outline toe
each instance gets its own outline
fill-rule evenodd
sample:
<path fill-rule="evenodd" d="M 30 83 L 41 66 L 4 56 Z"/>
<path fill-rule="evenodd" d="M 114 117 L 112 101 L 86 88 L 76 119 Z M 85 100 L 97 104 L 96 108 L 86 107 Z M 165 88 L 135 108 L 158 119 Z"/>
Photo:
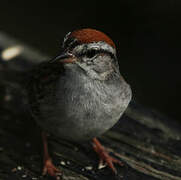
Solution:
<path fill-rule="evenodd" d="M 51 160 L 52 159 L 49 159 L 45 161 L 42 175 L 46 175 L 47 174 L 51 176 L 56 178 L 57 180 L 61 178 L 60 177 L 62 174 L 59 169 L 54 166 Z"/>
<path fill-rule="evenodd" d="M 115 163 L 121 165 L 119 166 L 124 166 L 124 164 L 122 162 L 115 158 L 112 158 L 112 161 Z"/>
<path fill-rule="evenodd" d="M 123 163 L 115 158 L 111 157 L 108 152 L 100 143 L 95 137 L 93 140 L 93 147 L 95 151 L 99 156 L 100 160 L 99 164 L 99 168 L 101 166 L 102 168 L 104 163 L 105 164 L 116 174 L 117 174 L 117 171 L 115 167 L 114 168 L 114 163 L 119 164 L 121 166 L 123 166 Z"/>
<path fill-rule="evenodd" d="M 112 171 L 116 174 L 117 174 L 117 171 L 113 164 L 113 162 L 111 158 L 110 158 L 106 160 L 106 162 L 108 166 L 109 167 L 110 167 Z"/>

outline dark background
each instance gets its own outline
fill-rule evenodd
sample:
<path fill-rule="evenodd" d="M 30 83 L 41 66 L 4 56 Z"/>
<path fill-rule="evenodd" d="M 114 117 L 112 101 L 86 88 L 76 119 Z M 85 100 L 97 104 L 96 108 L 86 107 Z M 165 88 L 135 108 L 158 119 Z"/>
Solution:
<path fill-rule="evenodd" d="M 180 25 L 181 19 L 181 6 L 179 0 L 169 0 L 133 1 L 129 0 L 115 1 L 79 1 L 63 1 L 38 2 L 34 3 L 17 1 L 10 2 L 6 1 L 1 1 L 0 6 L 0 30 L 4 31 L 26 43 L 34 47 L 51 56 L 54 56 L 58 54 L 64 35 L 68 32 L 78 28 L 89 27 L 97 29 L 102 31 L 109 35 L 116 43 L 120 67 L 121 72 L 127 81 L 131 84 L 135 99 L 142 104 L 146 106 L 157 110 L 171 117 L 181 121 L 180 107 L 181 95 L 181 44 L 181 29 Z"/>

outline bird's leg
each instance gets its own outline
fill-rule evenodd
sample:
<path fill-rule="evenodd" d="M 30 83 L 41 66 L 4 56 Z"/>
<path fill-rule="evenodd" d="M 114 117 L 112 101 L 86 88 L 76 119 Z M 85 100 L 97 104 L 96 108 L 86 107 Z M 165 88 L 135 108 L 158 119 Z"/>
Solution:
<path fill-rule="evenodd" d="M 98 155 L 100 159 L 99 166 L 99 167 L 105 163 L 105 165 L 109 166 L 114 173 L 117 174 L 117 172 L 116 168 L 115 168 L 113 163 L 116 163 L 120 165 L 121 166 L 123 166 L 123 163 L 120 161 L 110 156 L 106 149 L 105 149 L 97 139 L 98 138 L 93 138 L 93 148 Z"/>
<path fill-rule="evenodd" d="M 56 178 L 57 180 L 60 179 L 60 175 L 62 175 L 59 169 L 54 166 L 52 162 L 52 160 L 49 155 L 48 150 L 48 146 L 46 133 L 42 132 L 43 148 L 43 166 L 44 164 L 42 175 L 46 175 L 47 174 L 51 176 Z"/>

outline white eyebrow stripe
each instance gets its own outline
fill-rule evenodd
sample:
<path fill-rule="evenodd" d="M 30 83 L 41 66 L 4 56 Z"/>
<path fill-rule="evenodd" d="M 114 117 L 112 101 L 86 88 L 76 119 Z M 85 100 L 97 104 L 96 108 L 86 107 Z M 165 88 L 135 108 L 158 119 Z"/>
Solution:
<path fill-rule="evenodd" d="M 62 46 L 63 48 L 65 46 L 65 42 L 68 40 L 69 36 L 71 33 L 72 32 L 69 32 L 65 35 Z"/>
<path fill-rule="evenodd" d="M 116 49 L 111 46 L 108 44 L 102 41 L 98 42 L 90 43 L 88 44 L 84 44 L 78 45 L 72 50 L 73 54 L 76 53 L 84 53 L 85 50 L 93 49 L 98 50 L 102 50 L 107 51 L 113 54 L 114 56 L 116 53 Z"/>

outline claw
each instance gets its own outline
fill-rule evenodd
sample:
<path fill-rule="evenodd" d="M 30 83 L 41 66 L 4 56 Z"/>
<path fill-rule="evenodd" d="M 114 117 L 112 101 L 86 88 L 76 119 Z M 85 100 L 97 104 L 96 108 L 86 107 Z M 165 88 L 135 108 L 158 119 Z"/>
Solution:
<path fill-rule="evenodd" d="M 98 169 L 101 169 L 107 166 L 108 165 L 104 163 L 102 159 L 100 159 L 98 167 Z"/>

